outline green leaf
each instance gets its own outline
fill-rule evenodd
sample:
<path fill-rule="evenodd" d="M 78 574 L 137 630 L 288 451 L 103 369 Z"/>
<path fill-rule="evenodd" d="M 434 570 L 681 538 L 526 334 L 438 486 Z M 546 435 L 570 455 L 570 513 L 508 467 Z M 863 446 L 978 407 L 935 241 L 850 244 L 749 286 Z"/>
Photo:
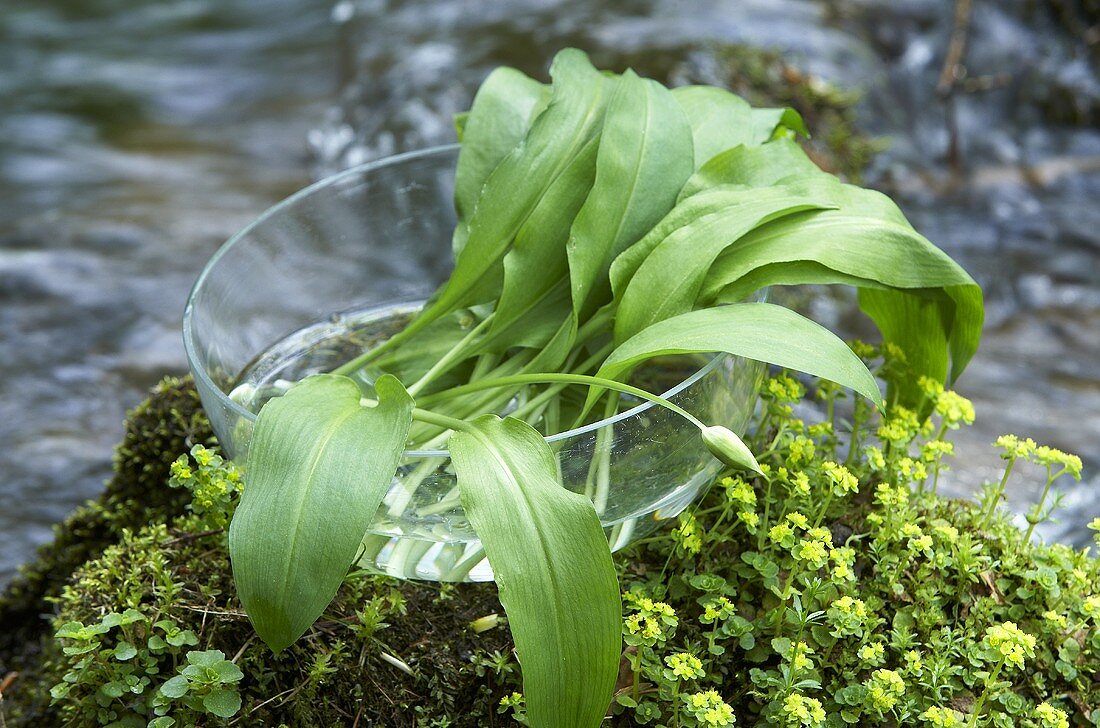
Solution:
<path fill-rule="evenodd" d="M 558 54 L 551 65 L 552 93 L 549 106 L 535 120 L 526 136 L 496 167 L 485 183 L 470 219 L 468 239 L 456 259 L 455 269 L 443 287 L 423 311 L 399 336 L 405 339 L 456 308 L 496 297 L 503 272 L 502 260 L 516 236 L 552 184 L 600 131 L 608 95 L 614 81 L 593 68 L 584 52 L 567 48 Z"/>
<path fill-rule="evenodd" d="M 493 71 L 478 89 L 469 112 L 462 121 L 460 129 L 462 144 L 455 173 L 455 205 L 459 218 L 454 237 L 454 253 L 459 253 L 464 246 L 469 232 L 468 224 L 484 185 L 495 168 L 520 142 L 528 130 L 532 119 L 546 107 L 550 93 L 549 88 L 512 68 L 500 67 Z"/>
<path fill-rule="evenodd" d="M 137 655 L 137 648 L 131 643 L 127 641 L 120 641 L 113 650 L 113 655 L 116 660 L 121 661 L 126 661 L 131 659 Z"/>
<path fill-rule="evenodd" d="M 882 399 L 875 380 L 863 363 L 840 339 L 823 327 L 783 307 L 764 303 L 744 303 L 693 311 L 653 324 L 617 347 L 605 361 L 597 376 L 621 380 L 640 363 L 652 357 L 686 353 L 723 352 L 804 372 L 827 379 L 854 390 L 880 405 Z M 601 392 L 595 389 L 589 393 L 589 403 L 594 402 Z"/>
<path fill-rule="evenodd" d="M 756 134 L 751 106 L 740 97 L 726 90 L 710 86 L 686 86 L 673 89 L 672 94 L 683 109 L 690 123 L 693 136 L 694 167 L 698 169 L 708 160 L 724 150 L 743 144 L 753 144 Z"/>
<path fill-rule="evenodd" d="M 596 174 L 596 164 L 599 137 L 593 137 L 548 189 L 516 236 L 513 246 L 504 258 L 504 283 L 490 330 L 485 339 L 487 346 L 499 343 L 490 350 L 511 348 L 517 336 L 525 335 L 526 319 L 530 314 L 544 319 L 549 313 L 557 324 L 569 314 L 568 298 L 562 303 L 560 294 L 569 272 L 566 248 L 570 227 L 589 194 Z M 555 326 L 546 331 L 547 338 L 555 331 Z M 536 340 L 533 345 L 541 346 L 546 340 Z M 556 307 L 547 306 L 552 302 L 558 302 Z"/>
<path fill-rule="evenodd" d="M 204 651 L 189 651 L 186 656 L 186 659 L 189 664 L 199 667 L 212 667 L 225 660 L 225 654 L 220 650 L 208 650 Z"/>
<path fill-rule="evenodd" d="M 211 666 L 218 676 L 219 680 L 224 683 L 238 682 L 245 676 L 237 665 L 228 660 L 223 660 Z"/>
<path fill-rule="evenodd" d="M 360 389 L 349 379 L 334 375 L 315 375 L 298 383 L 282 396 L 268 402 L 259 413 L 246 461 L 246 486 L 230 527 L 229 542 L 234 578 L 241 601 L 260 637 L 278 653 L 305 632 L 333 598 L 354 559 L 364 534 L 392 481 L 409 432 L 413 402 L 398 380 L 390 376 L 380 377 L 374 386 L 380 403 L 371 409 L 360 405 Z"/>
<path fill-rule="evenodd" d="M 959 375 L 978 347 L 983 317 L 981 289 L 958 264 L 912 228 L 893 202 L 879 193 L 843 184 L 827 174 L 787 183 L 793 189 L 831 201 L 839 209 L 792 215 L 759 228 L 722 253 L 711 268 L 698 303 L 704 305 L 739 300 L 764 286 L 809 283 L 847 283 L 869 289 L 908 289 L 904 290 L 861 290 L 860 301 L 864 311 L 875 321 L 885 338 L 903 348 L 916 375 L 924 374 L 942 381 L 948 378 L 948 352 L 951 358 L 951 381 Z M 915 381 L 904 397 L 910 403 L 919 397 Z"/>
<path fill-rule="evenodd" d="M 796 190 L 777 188 L 729 189 L 724 192 L 728 204 L 716 212 L 694 220 L 674 230 L 654 248 L 639 267 L 623 291 L 615 319 L 615 341 L 622 342 L 653 323 L 692 310 L 712 264 L 722 251 L 737 244 L 740 238 L 755 228 L 797 212 L 828 207 L 828 201 L 801 194 Z"/>
<path fill-rule="evenodd" d="M 579 318 L 586 302 L 591 301 L 589 308 L 605 303 L 610 292 L 606 278 L 612 259 L 643 236 L 672 208 L 679 190 L 692 171 L 692 131 L 685 114 L 671 93 L 656 81 L 640 78 L 628 69 L 623 75 L 608 105 L 596 164 L 595 183 L 569 233 L 568 258 L 574 312 Z"/>
<path fill-rule="evenodd" d="M 235 690 L 215 689 L 203 697 L 202 703 L 204 708 L 209 712 L 221 718 L 230 718 L 240 710 L 242 703 L 241 697 Z"/>
<path fill-rule="evenodd" d="M 629 247 L 617 256 L 612 263 L 609 274 L 614 295 L 619 298 L 629 282 L 654 249 L 670 235 L 677 230 L 711 215 L 720 213 L 730 204 L 730 192 L 740 188 L 725 186 L 706 190 L 679 203 L 640 240 Z"/>
<path fill-rule="evenodd" d="M 468 431 L 456 432 L 449 444 L 465 512 L 482 541 L 497 582 L 500 599 L 506 611 L 522 670 L 528 720 L 532 728 L 592 728 L 601 724 L 614 690 L 621 649 L 621 603 L 615 572 L 606 538 L 591 501 L 562 487 L 553 452 L 536 430 L 522 421 L 488 415 L 475 420 Z"/>
<path fill-rule="evenodd" d="M 724 151 L 711 158 L 696 171 L 683 187 L 679 197 L 681 201 L 704 190 L 719 186 L 732 184 L 759 187 L 771 186 L 785 179 L 820 175 L 826 176 L 795 142 L 787 139 L 778 139 L 759 146 L 738 146 Z"/>
<path fill-rule="evenodd" d="M 167 698 L 175 699 L 184 696 L 189 691 L 190 685 L 188 679 L 182 675 L 178 675 L 169 679 L 160 687 L 159 692 Z"/>

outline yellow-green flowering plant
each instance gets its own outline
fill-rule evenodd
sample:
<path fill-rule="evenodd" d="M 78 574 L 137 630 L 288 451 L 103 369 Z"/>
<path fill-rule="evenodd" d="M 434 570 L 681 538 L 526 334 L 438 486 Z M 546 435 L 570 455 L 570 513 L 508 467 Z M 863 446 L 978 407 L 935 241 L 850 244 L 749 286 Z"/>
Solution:
<path fill-rule="evenodd" d="M 630 658 L 637 679 L 618 692 L 619 725 L 678 726 L 678 707 L 668 698 L 674 676 L 678 692 L 716 690 L 743 726 L 901 726 L 1039 728 L 1096 725 L 1100 716 L 1100 564 L 1091 554 L 1064 546 L 1037 544 L 1033 531 L 1017 529 L 998 506 L 1005 478 L 996 478 L 975 502 L 947 501 L 933 493 L 936 463 L 943 472 L 950 464 L 950 434 L 974 421 L 972 405 L 955 392 L 926 386 L 928 423 L 915 419 L 914 410 L 898 403 L 879 416 L 867 408 L 834 406 L 843 400 L 837 388 L 814 381 L 807 390 L 782 372 L 765 385 L 758 427 L 749 441 L 764 475 L 740 473 L 723 478 L 682 521 L 692 523 L 692 548 L 685 548 L 681 536 L 653 538 L 631 553 L 630 603 L 660 603 L 677 615 L 676 631 L 650 643 Z M 1044 501 L 1062 483 L 1081 475 L 1077 457 L 1008 435 L 994 445 L 1006 453 L 1005 471 L 1045 474 Z M 884 376 L 911 376 L 899 350 L 854 345 Z M 694 654 L 700 662 L 692 678 L 661 672 L 670 656 Z M 794 412 L 806 412 L 807 399 L 818 401 L 817 420 L 803 421 Z M 646 563 L 662 567 L 658 575 L 647 572 Z"/>

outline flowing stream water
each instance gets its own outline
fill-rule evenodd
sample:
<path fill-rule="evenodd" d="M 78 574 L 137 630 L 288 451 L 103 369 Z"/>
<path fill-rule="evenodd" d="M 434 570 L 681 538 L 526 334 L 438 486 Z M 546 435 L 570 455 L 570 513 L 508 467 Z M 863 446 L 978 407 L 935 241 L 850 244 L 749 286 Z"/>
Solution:
<path fill-rule="evenodd" d="M 958 386 L 978 406 L 979 422 L 959 436 L 959 457 L 944 486 L 964 497 L 1000 468 L 989 442 L 1002 432 L 1016 432 L 1083 455 L 1086 483 L 1064 483 L 1068 509 L 1042 536 L 1087 544 L 1085 524 L 1100 511 L 1100 35 L 1084 4 L 1070 0 L 973 0 L 964 59 L 968 73 L 950 105 L 935 91 L 957 22 L 950 0 L 634 0 L 600 3 L 571 0 L 434 1 L 208 0 L 145 4 L 133 0 L 7 0 L 0 9 L 0 486 L 0 585 L 69 511 L 101 489 L 124 414 L 162 374 L 185 372 L 179 321 L 188 288 L 218 244 L 272 203 L 324 174 L 362 161 L 452 140 L 451 114 L 466 107 L 477 84 L 493 66 L 504 62 L 540 75 L 553 51 L 568 44 L 585 48 L 604 66 L 639 58 L 685 67 L 702 77 L 715 65 L 715 44 L 748 44 L 782 51 L 787 62 L 815 78 L 865 91 L 857 113 L 861 127 L 891 143 L 867 173 L 867 182 L 894 195 L 918 228 L 963 263 L 987 291 L 988 321 L 982 349 Z M 846 294 L 814 298 L 810 307 L 816 318 L 849 334 L 866 331 Z M 1038 494 L 1038 473 L 1024 471 L 1010 482 L 1010 504 L 1021 510 Z"/>

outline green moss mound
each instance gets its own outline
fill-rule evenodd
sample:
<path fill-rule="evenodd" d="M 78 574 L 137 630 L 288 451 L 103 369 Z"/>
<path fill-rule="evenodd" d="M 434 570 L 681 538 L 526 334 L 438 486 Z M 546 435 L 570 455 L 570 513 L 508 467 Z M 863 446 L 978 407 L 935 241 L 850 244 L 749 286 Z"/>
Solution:
<path fill-rule="evenodd" d="M 1100 565 L 1089 552 L 1034 542 L 999 509 L 1004 482 L 991 482 L 975 502 L 941 499 L 933 491 L 950 461 L 950 432 L 974 419 L 969 403 L 953 393 L 927 388 L 932 418 L 922 424 L 911 411 L 895 406 L 883 418 L 841 397 L 829 383 L 811 382 L 808 397 L 802 384 L 783 375 L 768 382 L 751 443 L 769 477 L 725 477 L 672 527 L 617 556 L 625 598 L 623 663 L 609 725 L 684 727 L 743 725 L 806 726 L 962 726 L 976 713 L 975 726 L 1062 728 L 1100 723 Z M 56 639 L 46 641 L 42 672 L 7 695 L 8 726 L 120 726 L 221 725 L 268 726 L 506 726 L 523 720 L 520 674 L 493 585 L 439 586 L 353 573 L 325 615 L 293 647 L 275 656 L 255 638 L 234 594 L 220 514 L 197 504 L 232 467 L 198 448 L 170 472 L 198 472 L 191 514 L 122 533 L 118 542 L 78 569 L 57 596 Z M 1079 459 L 1011 436 L 999 441 L 1009 477 L 1078 476 Z M 221 666 L 224 683 L 200 684 L 198 660 Z M 871 351 L 885 377 L 904 372 L 904 363 Z M 1034 524 L 1051 517 L 1050 495 L 1028 518 Z"/>
<path fill-rule="evenodd" d="M 101 497 L 86 504 L 55 528 L 55 540 L 41 548 L 33 561 L 24 567 L 0 597 L 0 676 L 10 672 L 20 673 L 20 683 L 32 679 L 40 662 L 42 635 L 53 633 L 49 621 L 42 616 L 54 611 L 49 602 L 58 596 L 76 568 L 85 562 L 100 555 L 107 546 L 118 541 L 124 529 L 137 529 L 151 522 L 161 522 L 182 513 L 187 500 L 186 494 L 164 488 L 169 466 L 178 454 L 199 443 L 213 443 L 213 436 L 191 379 L 169 377 L 158 383 L 145 401 L 127 415 L 123 438 L 114 455 L 114 473 Z M 38 707 L 31 708 L 30 716 L 37 715 Z"/>

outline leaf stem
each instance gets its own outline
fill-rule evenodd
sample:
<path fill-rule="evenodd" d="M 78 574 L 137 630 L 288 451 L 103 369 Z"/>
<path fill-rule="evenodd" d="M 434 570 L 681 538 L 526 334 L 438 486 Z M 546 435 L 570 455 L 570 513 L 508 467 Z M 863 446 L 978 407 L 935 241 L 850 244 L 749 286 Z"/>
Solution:
<path fill-rule="evenodd" d="M 473 392 L 515 385 L 555 383 L 586 385 L 592 387 L 599 387 L 632 395 L 664 407 L 683 417 L 702 430 L 706 427 L 698 418 L 667 399 L 631 385 L 600 377 L 579 374 L 563 373 L 531 373 L 507 376 L 491 379 L 486 379 L 455 387 L 443 392 L 426 396 L 419 401 L 424 404 Z"/>
<path fill-rule="evenodd" d="M 974 728 L 977 724 L 979 718 L 985 701 L 991 689 L 995 686 L 997 679 L 1004 664 L 1003 660 L 999 662 L 990 675 L 988 681 L 985 686 L 972 711 L 970 720 L 968 723 L 968 728 Z"/>
<path fill-rule="evenodd" d="M 414 420 L 444 428 L 449 430 L 470 432 L 475 430 L 467 421 L 451 417 L 427 410 L 419 408 L 414 408 L 412 414 Z"/>
<path fill-rule="evenodd" d="M 987 511 L 982 515 L 981 528 L 988 527 L 988 522 L 994 513 L 999 502 L 1004 492 L 1007 481 L 1011 474 L 1016 461 L 1016 456 L 1009 459 L 1004 473 L 992 497 Z"/>
<path fill-rule="evenodd" d="M 449 370 L 462 359 L 467 347 L 484 329 L 493 319 L 495 313 L 491 313 L 476 325 L 453 347 L 430 367 L 428 371 L 408 388 L 408 392 L 415 397 L 420 391 L 434 379 Z"/>

